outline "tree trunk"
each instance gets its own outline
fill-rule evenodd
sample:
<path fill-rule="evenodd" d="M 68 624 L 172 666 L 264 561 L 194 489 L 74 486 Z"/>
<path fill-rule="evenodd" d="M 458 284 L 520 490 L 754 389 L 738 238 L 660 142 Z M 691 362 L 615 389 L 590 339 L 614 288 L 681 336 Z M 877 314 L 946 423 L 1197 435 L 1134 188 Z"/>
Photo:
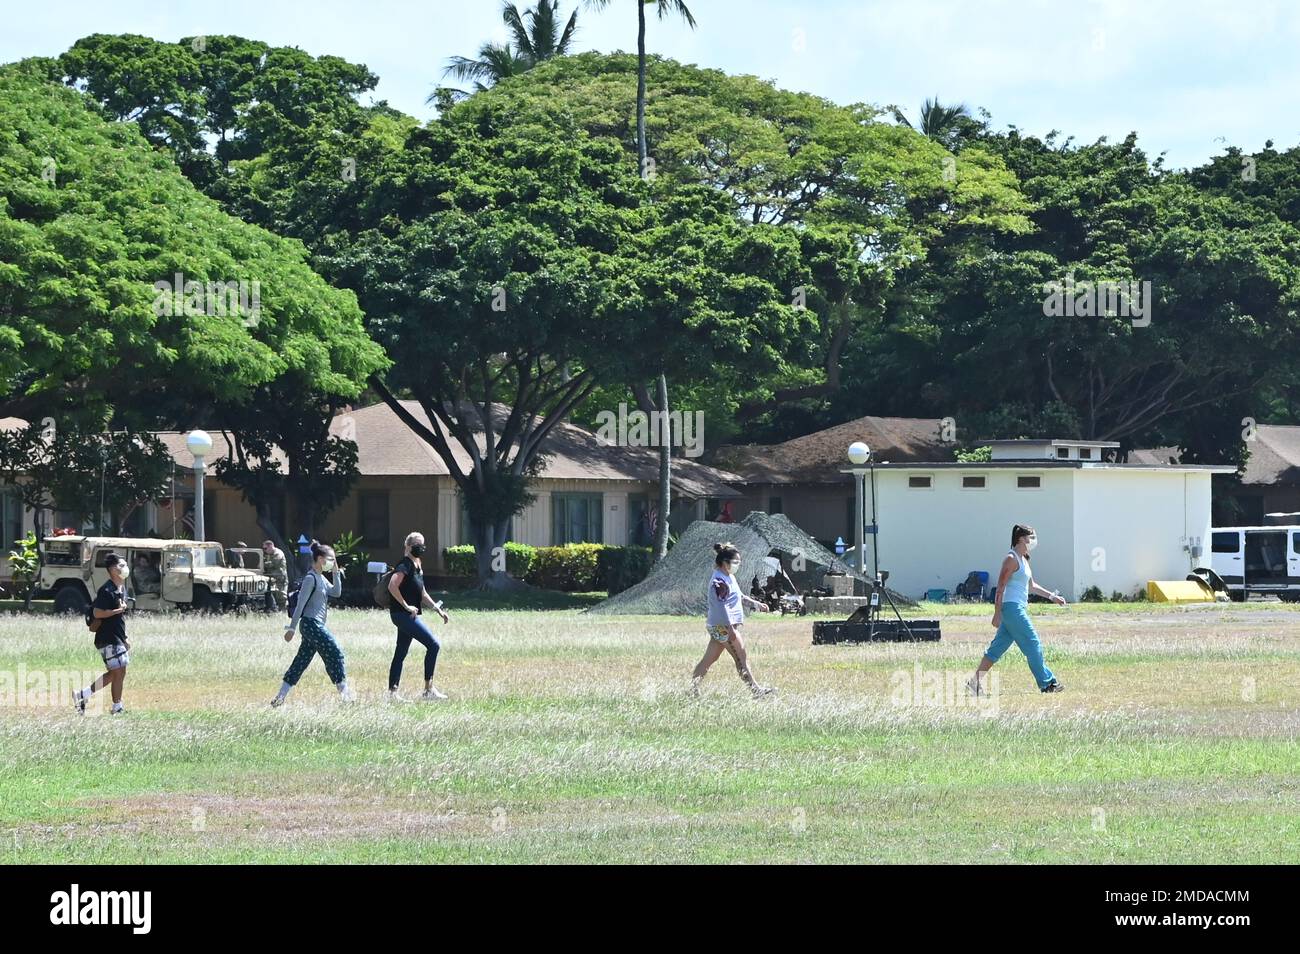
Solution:
<path fill-rule="evenodd" d="M 654 562 L 664 559 L 668 551 L 669 521 L 671 502 L 671 424 L 668 414 L 669 410 L 666 377 L 661 373 L 658 383 L 658 401 L 661 425 L 659 455 L 659 519 L 657 523 L 654 544 Z"/>
<path fill-rule="evenodd" d="M 509 531 L 509 521 L 493 525 L 489 524 L 481 527 L 471 521 L 471 534 L 474 543 L 476 564 L 478 579 L 478 589 L 483 590 L 502 591 L 528 588 L 526 584 L 509 576 L 505 569 L 504 552 L 498 548 L 503 548 Z M 494 558 L 499 551 L 503 558 L 495 562 Z M 500 568 L 494 566 L 494 561 Z"/>
<path fill-rule="evenodd" d="M 637 117 L 638 157 L 640 174 L 643 179 L 648 179 L 647 158 L 648 154 L 646 136 L 645 114 L 646 100 L 646 83 L 645 6 L 644 2 L 638 2 L 638 76 L 637 99 Z"/>

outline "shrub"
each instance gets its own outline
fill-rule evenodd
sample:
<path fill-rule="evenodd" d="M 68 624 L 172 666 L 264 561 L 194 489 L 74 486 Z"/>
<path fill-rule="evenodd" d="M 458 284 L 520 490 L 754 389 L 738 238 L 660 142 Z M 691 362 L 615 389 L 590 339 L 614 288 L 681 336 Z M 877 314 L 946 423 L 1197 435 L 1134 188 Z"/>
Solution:
<path fill-rule="evenodd" d="M 653 564 L 651 548 L 634 546 L 623 547 L 605 546 L 598 554 L 597 588 L 608 591 L 611 596 L 629 588 L 644 579 L 648 574 Z"/>
<path fill-rule="evenodd" d="M 473 577 L 477 576 L 476 551 L 475 546 L 466 544 L 443 549 L 444 565 L 448 575 Z M 524 579 L 528 576 L 539 549 L 523 543 L 508 542 L 504 546 L 506 558 L 506 573 L 517 579 Z"/>
<path fill-rule="evenodd" d="M 588 592 L 598 589 L 599 575 L 599 554 L 604 548 L 602 544 L 584 543 L 538 548 L 526 582 L 545 588 L 573 592 Z"/>
<path fill-rule="evenodd" d="M 1104 598 L 1100 587 L 1093 585 L 1084 590 L 1080 597 L 1080 602 L 1094 602 L 1098 603 L 1103 602 Z"/>

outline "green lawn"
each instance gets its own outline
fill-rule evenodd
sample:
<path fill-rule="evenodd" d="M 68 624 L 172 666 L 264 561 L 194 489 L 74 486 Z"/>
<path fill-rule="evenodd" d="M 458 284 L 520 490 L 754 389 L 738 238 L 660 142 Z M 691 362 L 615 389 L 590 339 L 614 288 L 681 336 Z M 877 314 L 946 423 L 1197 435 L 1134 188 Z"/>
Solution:
<path fill-rule="evenodd" d="M 0 719 L 0 857 L 19 862 L 481 861 L 1298 862 L 1300 854 L 1300 613 L 1277 604 L 1034 608 L 1050 663 L 1069 689 L 1057 697 L 1038 694 L 1016 649 L 998 666 L 998 693 L 984 708 L 946 691 L 972 668 L 992 630 L 975 607 L 922 607 L 944 616 L 944 640 L 937 644 L 812 647 L 808 619 L 758 618 L 748 626 L 755 671 L 781 690 L 774 700 L 749 699 L 725 659 L 714 668 L 698 701 L 687 696 L 688 675 L 706 641 L 696 619 L 585 617 L 577 612 L 467 611 L 469 600 L 452 593 L 438 680 L 451 702 L 391 704 L 381 699 L 393 634 L 382 612 L 334 611 L 330 619 L 361 697 L 352 707 L 338 702 L 317 661 L 284 709 L 266 707 L 293 650 L 278 637 L 279 618 L 136 618 L 125 717 L 76 716 L 60 697 L 55 708 L 33 691 L 16 700 L 13 680 L 95 668 L 96 656 L 80 621 L 0 616 L 0 690 L 8 688 Z M 418 688 L 422 650 L 408 657 L 404 688 Z"/>

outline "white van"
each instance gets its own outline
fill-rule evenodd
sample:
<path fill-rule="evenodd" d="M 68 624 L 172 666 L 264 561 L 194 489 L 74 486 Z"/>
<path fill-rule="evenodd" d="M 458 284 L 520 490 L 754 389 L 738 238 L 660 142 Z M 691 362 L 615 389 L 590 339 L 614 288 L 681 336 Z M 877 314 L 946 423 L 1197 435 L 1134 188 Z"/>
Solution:
<path fill-rule="evenodd" d="M 1300 602 L 1300 525 L 1212 528 L 1211 545 L 1211 569 L 1222 578 L 1232 599 L 1240 602 L 1253 594 L 1275 594 L 1289 602 Z"/>

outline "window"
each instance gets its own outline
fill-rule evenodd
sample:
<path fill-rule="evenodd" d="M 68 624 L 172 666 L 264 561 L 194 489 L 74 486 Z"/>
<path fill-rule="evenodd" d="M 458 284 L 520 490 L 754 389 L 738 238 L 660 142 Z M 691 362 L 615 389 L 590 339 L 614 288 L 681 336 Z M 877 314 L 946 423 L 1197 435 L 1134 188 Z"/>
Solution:
<path fill-rule="evenodd" d="M 631 546 L 650 546 L 653 541 L 653 536 L 650 519 L 650 505 L 649 494 L 629 494 L 627 513 L 627 538 Z"/>
<path fill-rule="evenodd" d="M 1060 459 L 1068 459 L 1069 455 L 1069 451 L 1068 447 L 1059 447 L 1056 449 L 1057 453 L 1057 457 Z"/>
<path fill-rule="evenodd" d="M 1079 459 L 1088 460 L 1092 459 L 1092 448 L 1079 448 Z"/>
<path fill-rule="evenodd" d="M 962 476 L 962 485 L 963 489 L 986 489 L 986 478 L 983 476 Z"/>
<path fill-rule="evenodd" d="M 1039 489 L 1041 485 L 1041 478 L 1038 476 L 1024 475 L 1017 475 L 1017 487 L 1020 489 Z"/>
<path fill-rule="evenodd" d="M 769 497 L 768 508 L 768 514 L 783 514 L 783 502 L 781 497 L 777 496 Z"/>
<path fill-rule="evenodd" d="M 602 543 L 602 527 L 603 521 L 602 494 L 552 494 L 552 545 L 563 545 L 569 543 Z"/>
<path fill-rule="evenodd" d="M 366 546 L 377 547 L 389 547 L 390 530 L 389 511 L 389 496 L 387 492 L 361 492 L 358 497 L 358 531 Z"/>
<path fill-rule="evenodd" d="M 1212 536 L 1212 553 L 1230 553 L 1237 554 L 1240 550 L 1240 535 L 1235 532 L 1215 532 Z M 1294 536 L 1300 537 L 1300 533 Z"/>
<path fill-rule="evenodd" d="M 932 489 L 932 476 L 908 476 L 908 487 L 912 489 Z"/>
<path fill-rule="evenodd" d="M 23 505 L 16 488 L 9 487 L 0 490 L 0 530 L 3 534 L 3 539 L 0 539 L 0 553 L 5 553 L 12 547 L 16 547 L 17 542 L 23 535 Z"/>

